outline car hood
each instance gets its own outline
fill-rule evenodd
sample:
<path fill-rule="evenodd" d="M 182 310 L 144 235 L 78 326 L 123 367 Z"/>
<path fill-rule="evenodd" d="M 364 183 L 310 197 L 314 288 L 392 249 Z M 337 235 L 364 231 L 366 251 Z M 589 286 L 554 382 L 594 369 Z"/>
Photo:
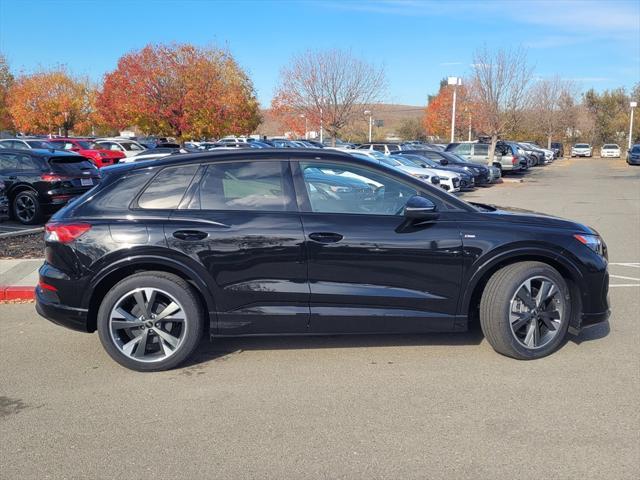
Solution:
<path fill-rule="evenodd" d="M 513 223 L 526 224 L 551 228 L 558 228 L 572 231 L 576 233 L 593 234 L 598 233 L 592 228 L 577 222 L 546 214 L 512 207 L 505 207 L 473 203 L 476 206 L 489 211 L 483 212 L 498 220 Z"/>

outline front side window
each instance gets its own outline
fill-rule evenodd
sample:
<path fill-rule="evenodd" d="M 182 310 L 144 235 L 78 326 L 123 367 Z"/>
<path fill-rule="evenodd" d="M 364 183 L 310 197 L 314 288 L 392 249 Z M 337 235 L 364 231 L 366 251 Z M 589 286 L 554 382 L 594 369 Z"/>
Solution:
<path fill-rule="evenodd" d="M 405 205 L 409 198 L 417 194 L 416 189 L 384 174 L 364 168 L 349 165 L 335 164 L 324 162 L 300 163 L 306 190 L 310 203 L 311 212 L 323 213 L 363 214 L 376 215 L 401 215 Z"/>
<path fill-rule="evenodd" d="M 209 164 L 200 182 L 198 192 L 200 208 L 204 210 L 216 210 L 285 211 L 294 210 L 294 197 L 292 191 L 288 186 L 289 182 L 288 163 L 277 161 L 244 161 L 240 162 Z"/>
<path fill-rule="evenodd" d="M 138 200 L 139 207 L 146 209 L 176 209 L 185 193 L 192 179 L 198 168 L 198 165 L 185 165 L 183 166 L 165 168 L 153 179 Z"/>

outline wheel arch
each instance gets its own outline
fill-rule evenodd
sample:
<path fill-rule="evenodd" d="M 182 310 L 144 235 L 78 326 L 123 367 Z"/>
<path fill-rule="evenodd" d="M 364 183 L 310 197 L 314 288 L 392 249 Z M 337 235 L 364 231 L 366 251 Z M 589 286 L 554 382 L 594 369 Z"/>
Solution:
<path fill-rule="evenodd" d="M 109 290 L 121 280 L 136 273 L 148 271 L 159 271 L 171 273 L 182 278 L 191 285 L 200 302 L 205 315 L 205 325 L 209 324 L 209 332 L 213 331 L 216 325 L 215 304 L 206 282 L 198 272 L 183 263 L 172 259 L 160 257 L 140 257 L 136 258 L 125 258 L 111 264 L 95 276 L 83 298 L 83 305 L 88 309 L 87 326 L 87 331 L 92 332 L 97 329 L 97 314 L 101 301 Z"/>
<path fill-rule="evenodd" d="M 16 195 L 24 191 L 30 191 L 38 195 L 37 190 L 31 185 L 27 183 L 18 183 L 20 184 L 10 186 L 12 187 L 7 191 L 7 195 L 12 202 Z"/>
<path fill-rule="evenodd" d="M 470 323 L 478 320 L 480 299 L 488 281 L 494 273 L 506 266 L 516 263 L 528 261 L 536 261 L 547 264 L 556 269 L 567 282 L 570 291 L 572 302 L 572 312 L 570 326 L 579 326 L 582 302 L 580 292 L 583 288 L 584 282 L 583 276 L 579 268 L 572 262 L 556 252 L 539 249 L 506 252 L 489 259 L 478 268 L 469 281 L 462 297 L 459 312 L 466 315 Z"/>

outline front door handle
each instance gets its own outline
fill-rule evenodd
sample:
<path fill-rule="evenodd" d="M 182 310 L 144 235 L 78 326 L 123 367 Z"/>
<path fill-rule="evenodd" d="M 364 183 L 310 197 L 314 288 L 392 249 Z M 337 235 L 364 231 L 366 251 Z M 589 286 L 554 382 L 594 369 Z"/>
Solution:
<path fill-rule="evenodd" d="M 208 237 L 208 233 L 200 231 L 194 230 L 181 230 L 173 232 L 173 235 L 175 238 L 186 241 L 193 241 L 202 240 Z"/>
<path fill-rule="evenodd" d="M 343 239 L 343 235 L 337 233 L 323 232 L 316 232 L 309 234 L 309 238 L 314 241 L 321 243 L 337 243 Z"/>

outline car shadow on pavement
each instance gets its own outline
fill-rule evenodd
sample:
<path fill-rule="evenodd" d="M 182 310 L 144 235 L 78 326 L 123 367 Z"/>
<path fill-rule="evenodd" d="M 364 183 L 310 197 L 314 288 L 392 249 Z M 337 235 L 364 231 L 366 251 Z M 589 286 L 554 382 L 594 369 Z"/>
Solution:
<path fill-rule="evenodd" d="M 416 346 L 458 346 L 479 345 L 484 337 L 479 327 L 472 325 L 469 331 L 457 333 L 394 334 L 360 334 L 338 335 L 289 336 L 241 337 L 215 338 L 212 342 L 206 339 L 202 341 L 194 354 L 182 367 L 188 367 L 210 361 L 221 360 L 243 351 L 260 350 L 295 350 L 337 348 L 366 348 Z"/>
<path fill-rule="evenodd" d="M 609 335 L 610 331 L 610 325 L 608 320 L 605 322 L 599 323 L 587 328 L 582 329 L 579 334 L 580 335 L 574 336 L 570 335 L 569 340 L 579 345 L 584 342 L 592 341 L 601 339 Z"/>

